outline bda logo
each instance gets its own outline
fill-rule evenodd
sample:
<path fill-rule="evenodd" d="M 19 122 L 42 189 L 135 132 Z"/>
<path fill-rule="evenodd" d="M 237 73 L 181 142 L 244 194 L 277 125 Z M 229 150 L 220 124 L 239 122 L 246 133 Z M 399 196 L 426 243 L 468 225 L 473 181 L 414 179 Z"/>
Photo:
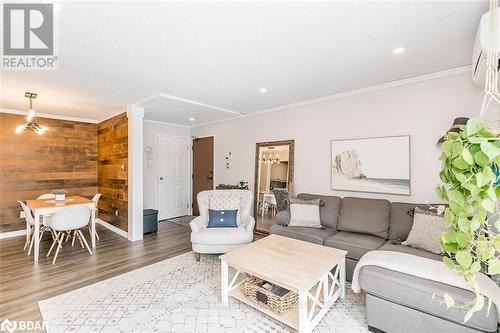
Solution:
<path fill-rule="evenodd" d="M 6 331 L 11 333 L 15 331 L 17 327 L 17 322 L 15 321 L 10 321 L 9 319 L 5 319 L 0 325 L 0 330 L 2 331 Z"/>

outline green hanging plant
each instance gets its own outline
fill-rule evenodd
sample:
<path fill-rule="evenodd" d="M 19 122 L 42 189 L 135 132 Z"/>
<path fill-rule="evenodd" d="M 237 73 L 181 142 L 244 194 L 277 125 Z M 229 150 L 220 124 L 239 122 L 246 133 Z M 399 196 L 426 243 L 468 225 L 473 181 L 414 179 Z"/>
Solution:
<path fill-rule="evenodd" d="M 464 277 L 468 284 L 475 292 L 476 298 L 467 307 L 468 311 L 464 320 L 469 320 L 474 312 L 480 311 L 484 307 L 485 297 L 481 295 L 474 283 L 475 274 L 485 268 L 484 272 L 492 276 L 500 273 L 500 237 L 498 233 L 500 229 L 500 222 L 497 207 L 497 201 L 500 194 L 500 179 L 499 175 L 500 157 L 500 131 L 489 129 L 485 121 L 477 118 L 471 118 L 465 126 L 461 126 L 459 133 L 449 132 L 445 135 L 445 141 L 442 145 L 441 150 L 442 169 L 439 175 L 441 180 L 444 184 L 436 188 L 437 195 L 449 204 L 444 211 L 444 220 L 450 228 L 440 236 L 439 242 L 445 255 L 442 259 L 448 268 L 456 270 L 458 274 Z M 456 305 L 454 300 L 445 293 L 444 300 L 448 307 Z"/>

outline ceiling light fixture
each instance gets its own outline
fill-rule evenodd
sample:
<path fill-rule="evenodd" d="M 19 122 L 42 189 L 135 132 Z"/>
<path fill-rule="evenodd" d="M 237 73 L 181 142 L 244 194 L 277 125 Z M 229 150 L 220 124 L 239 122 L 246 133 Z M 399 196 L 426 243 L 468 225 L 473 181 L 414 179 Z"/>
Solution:
<path fill-rule="evenodd" d="M 37 93 L 25 92 L 25 97 L 29 99 L 29 112 L 26 118 L 26 124 L 18 125 L 15 130 L 15 134 L 20 134 L 26 130 L 30 130 L 34 132 L 39 135 L 43 135 L 48 131 L 48 127 L 41 125 L 35 121 L 35 112 L 33 108 L 32 101 L 37 97 Z"/>
<path fill-rule="evenodd" d="M 265 88 L 260 88 L 260 92 L 263 93 L 267 92 L 267 89 Z"/>
<path fill-rule="evenodd" d="M 190 117 L 189 120 L 189 121 L 194 122 L 195 120 L 195 118 L 194 117 Z"/>
<path fill-rule="evenodd" d="M 401 54 L 405 52 L 405 48 L 403 47 L 399 47 L 394 49 L 393 49 L 392 53 L 396 55 L 399 54 Z"/>

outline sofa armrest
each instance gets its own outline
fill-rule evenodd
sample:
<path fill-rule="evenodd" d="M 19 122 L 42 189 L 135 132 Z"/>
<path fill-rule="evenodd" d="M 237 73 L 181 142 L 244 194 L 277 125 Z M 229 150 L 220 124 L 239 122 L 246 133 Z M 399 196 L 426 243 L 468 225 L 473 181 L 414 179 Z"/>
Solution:
<path fill-rule="evenodd" d="M 253 231 L 253 230 L 255 226 L 255 221 L 254 217 L 250 215 L 247 215 L 242 217 L 241 226 L 247 231 Z"/>
<path fill-rule="evenodd" d="M 207 217 L 202 215 L 203 216 L 199 216 L 193 219 L 189 224 L 192 232 L 197 232 L 202 230 L 206 228 L 208 222 Z"/>

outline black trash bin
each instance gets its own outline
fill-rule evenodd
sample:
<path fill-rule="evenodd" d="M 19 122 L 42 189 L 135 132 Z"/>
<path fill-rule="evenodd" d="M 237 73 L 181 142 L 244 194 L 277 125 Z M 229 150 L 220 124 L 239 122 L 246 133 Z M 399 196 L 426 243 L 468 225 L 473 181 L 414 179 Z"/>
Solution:
<path fill-rule="evenodd" d="M 153 232 L 156 233 L 158 229 L 158 210 L 152 209 L 144 209 L 143 214 L 143 232 L 144 234 Z"/>

